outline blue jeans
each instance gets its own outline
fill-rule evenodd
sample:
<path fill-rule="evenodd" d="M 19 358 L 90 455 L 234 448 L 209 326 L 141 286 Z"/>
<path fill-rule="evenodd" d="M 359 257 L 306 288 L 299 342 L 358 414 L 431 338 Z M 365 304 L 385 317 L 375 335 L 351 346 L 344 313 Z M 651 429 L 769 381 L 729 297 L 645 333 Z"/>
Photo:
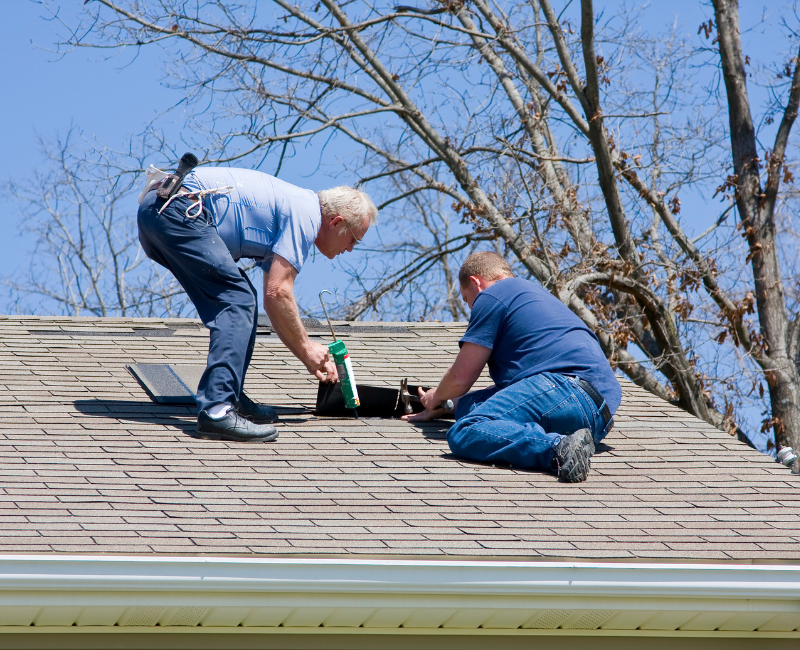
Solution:
<path fill-rule="evenodd" d="M 257 292 L 247 276 L 236 264 L 206 210 L 194 220 L 185 215 L 186 208 L 193 202 L 186 198 L 175 198 L 159 216 L 158 211 L 165 202 L 153 191 L 148 193 L 139 208 L 138 217 L 139 237 L 144 252 L 153 260 L 171 271 L 188 295 L 204 324 L 210 331 L 210 337 L 207 366 L 200 380 L 196 397 L 198 412 L 220 403 L 237 404 L 255 345 L 257 325 Z"/>
<path fill-rule="evenodd" d="M 500 463 L 526 469 L 549 470 L 557 445 L 562 437 L 583 428 L 589 428 L 596 444 L 604 438 L 611 426 L 613 419 L 606 423 L 601 411 L 591 398 L 577 383 L 577 379 L 563 375 L 545 372 L 520 380 L 503 389 L 495 387 L 472 392 L 460 398 L 456 411 L 457 422 L 447 432 L 448 445 L 455 455 L 483 462 Z"/>

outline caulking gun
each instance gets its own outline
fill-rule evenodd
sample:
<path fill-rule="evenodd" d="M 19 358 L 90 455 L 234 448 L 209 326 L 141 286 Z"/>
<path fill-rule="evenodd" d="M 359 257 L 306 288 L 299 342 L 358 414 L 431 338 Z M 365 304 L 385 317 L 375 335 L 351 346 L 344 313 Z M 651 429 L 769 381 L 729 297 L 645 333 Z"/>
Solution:
<path fill-rule="evenodd" d="M 334 341 L 328 345 L 329 352 L 333 358 L 336 366 L 346 407 L 353 410 L 357 409 L 360 403 L 355 379 L 350 358 L 344 342 L 341 340 L 337 340 L 323 299 L 322 294 L 326 293 L 333 295 L 330 291 L 324 290 L 319 293 L 320 301 L 328 323 Z"/>

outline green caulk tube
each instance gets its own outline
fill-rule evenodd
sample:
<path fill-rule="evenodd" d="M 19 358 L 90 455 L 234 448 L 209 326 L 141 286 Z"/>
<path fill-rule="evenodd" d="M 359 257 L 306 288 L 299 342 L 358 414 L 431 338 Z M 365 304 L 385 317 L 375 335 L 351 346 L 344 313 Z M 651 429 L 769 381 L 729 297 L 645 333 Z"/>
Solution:
<path fill-rule="evenodd" d="M 340 339 L 328 344 L 329 352 L 333 358 L 337 369 L 346 407 L 350 409 L 356 409 L 360 404 L 356 383 L 350 358 L 344 342 Z"/>
<path fill-rule="evenodd" d="M 350 358 L 345 343 L 341 340 L 337 340 L 324 302 L 322 296 L 323 293 L 328 293 L 332 295 L 330 291 L 324 290 L 320 292 L 319 297 L 334 341 L 328 344 L 329 353 L 333 358 L 338 373 L 346 408 L 353 409 L 355 418 L 358 418 L 357 409 L 360 404 L 355 378 Z"/>

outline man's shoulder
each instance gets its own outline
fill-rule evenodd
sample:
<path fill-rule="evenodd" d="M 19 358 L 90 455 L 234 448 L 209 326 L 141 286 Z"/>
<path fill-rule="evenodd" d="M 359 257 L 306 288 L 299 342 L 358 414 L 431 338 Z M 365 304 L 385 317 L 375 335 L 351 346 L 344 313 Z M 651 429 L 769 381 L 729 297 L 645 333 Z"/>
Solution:
<path fill-rule="evenodd" d="M 471 310 L 473 314 L 499 310 L 504 311 L 520 296 L 536 291 L 537 285 L 525 279 L 510 277 L 498 281 L 479 293 L 474 302 Z"/>
<path fill-rule="evenodd" d="M 552 318 L 569 318 L 574 316 L 567 306 L 562 303 L 559 299 L 537 282 L 522 278 L 513 277 L 500 280 L 479 294 L 478 299 L 485 294 L 483 309 L 503 308 L 508 314 L 527 319 Z"/>

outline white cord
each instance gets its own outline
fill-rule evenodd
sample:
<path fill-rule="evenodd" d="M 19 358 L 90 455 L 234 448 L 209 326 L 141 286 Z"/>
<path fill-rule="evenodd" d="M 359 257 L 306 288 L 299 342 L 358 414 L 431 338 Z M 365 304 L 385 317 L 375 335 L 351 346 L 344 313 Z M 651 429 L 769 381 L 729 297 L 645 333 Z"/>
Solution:
<path fill-rule="evenodd" d="M 206 189 L 193 192 L 183 189 L 169 198 L 158 212 L 160 215 L 166 207 L 170 204 L 172 200 L 180 196 L 192 196 L 196 199 L 186 208 L 186 216 L 190 219 L 194 219 L 200 216 L 203 210 L 202 197 L 213 194 L 227 194 L 235 188 L 232 186 L 224 186 L 222 187 Z M 194 207 L 198 207 L 196 213 L 192 214 L 191 212 Z"/>

